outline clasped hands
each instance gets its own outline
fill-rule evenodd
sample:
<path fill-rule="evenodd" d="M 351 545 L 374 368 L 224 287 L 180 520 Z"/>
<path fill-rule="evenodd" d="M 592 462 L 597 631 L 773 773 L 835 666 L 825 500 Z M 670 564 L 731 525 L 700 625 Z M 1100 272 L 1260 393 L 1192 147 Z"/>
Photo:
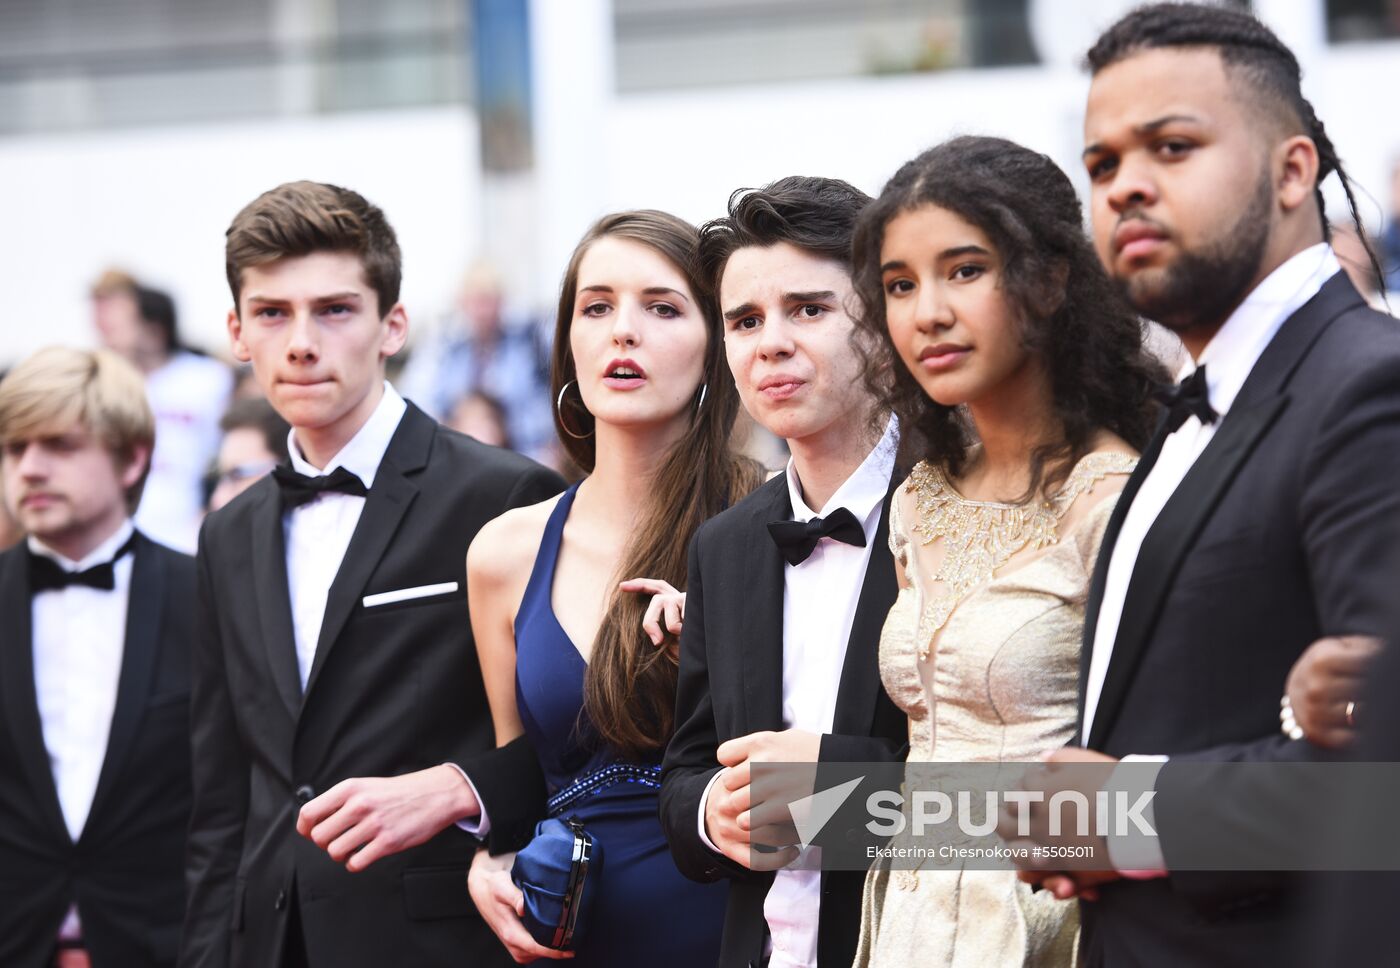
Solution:
<path fill-rule="evenodd" d="M 1020 879 L 1034 887 L 1047 890 L 1060 900 L 1076 897 L 1086 900 L 1097 900 L 1099 886 L 1121 878 L 1121 873 L 1111 869 L 1062 869 L 1060 860 L 1043 852 L 1052 849 L 1107 862 L 1109 858 L 1106 840 L 1095 832 L 1097 824 L 1091 821 L 1086 834 L 1079 834 L 1077 812 L 1071 804 L 1064 805 L 1060 832 L 1052 837 L 1050 833 L 1051 803 L 1057 794 L 1071 792 L 1081 794 L 1089 804 L 1093 805 L 1119 760 L 1101 753 L 1075 747 L 1066 747 L 1046 754 L 1042 765 L 1028 770 L 1021 779 L 1020 789 L 1041 794 L 1038 800 L 1019 800 L 1014 810 L 1009 802 L 1002 805 L 997 828 L 998 835 L 1011 847 L 1026 847 L 1029 854 L 1015 857 Z M 1086 764 L 1100 769 L 1085 769 Z M 1063 768 L 1073 763 L 1074 769 Z"/>
<path fill-rule="evenodd" d="M 821 735 L 799 730 L 757 732 L 725 742 L 717 750 L 717 759 L 723 768 L 710 787 L 704 806 L 705 835 L 725 857 L 746 868 L 758 871 L 775 871 L 791 863 L 798 856 L 798 840 L 788 805 L 812 793 L 815 771 L 789 770 L 775 778 L 774 789 L 764 789 L 761 800 L 754 794 L 752 770 L 755 763 L 816 764 L 820 750 Z"/>

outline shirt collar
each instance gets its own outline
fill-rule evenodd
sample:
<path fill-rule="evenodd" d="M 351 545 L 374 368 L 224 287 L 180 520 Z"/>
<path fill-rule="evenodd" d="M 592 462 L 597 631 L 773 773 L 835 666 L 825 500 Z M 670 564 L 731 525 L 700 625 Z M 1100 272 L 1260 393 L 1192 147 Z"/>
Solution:
<path fill-rule="evenodd" d="M 51 559 L 60 565 L 65 571 L 80 572 L 94 566 L 110 562 L 118 551 L 130 538 L 135 530 L 131 518 L 126 518 L 114 533 L 80 561 L 75 562 L 44 544 L 40 539 L 32 535 L 27 538 L 28 549 L 34 554 Z"/>
<path fill-rule="evenodd" d="M 1222 416 L 1227 412 L 1265 349 L 1286 320 L 1314 296 L 1328 279 L 1342 269 L 1330 245 L 1323 242 L 1297 253 L 1278 267 L 1257 286 L 1231 315 L 1207 345 L 1198 362 L 1187 361 L 1178 376 L 1182 380 L 1201 366 L 1208 366 L 1206 384 L 1211 407 Z"/>
<path fill-rule="evenodd" d="M 840 486 L 820 511 L 820 516 L 825 516 L 839 507 L 845 507 L 864 523 L 881 505 L 888 491 L 899 439 L 898 419 L 891 414 L 881 438 L 854 472 Z M 790 457 L 786 469 L 786 479 L 795 521 L 806 521 L 818 516 L 804 500 L 794 462 Z"/>
<path fill-rule="evenodd" d="M 327 475 L 342 466 L 359 477 L 367 489 L 372 487 L 376 473 L 392 438 L 406 410 L 406 403 L 389 382 L 385 380 L 383 396 L 367 421 L 343 448 L 320 470 L 306 461 L 297 443 L 294 430 L 289 432 L 288 447 L 291 466 L 296 472 L 309 476 Z"/>

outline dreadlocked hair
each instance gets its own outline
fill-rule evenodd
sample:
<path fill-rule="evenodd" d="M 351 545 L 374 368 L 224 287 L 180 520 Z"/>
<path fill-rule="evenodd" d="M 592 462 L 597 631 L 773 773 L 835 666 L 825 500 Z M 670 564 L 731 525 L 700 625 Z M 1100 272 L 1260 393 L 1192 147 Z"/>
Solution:
<path fill-rule="evenodd" d="M 1320 164 L 1314 193 L 1324 239 L 1330 242 L 1332 233 L 1320 184 L 1331 174 L 1336 174 L 1347 199 L 1350 215 L 1375 273 L 1383 278 L 1382 268 L 1360 217 L 1351 179 L 1314 108 L 1301 92 L 1301 68 L 1295 54 L 1265 25 L 1247 11 L 1212 4 L 1170 2 L 1141 6 L 1123 17 L 1103 33 L 1086 55 L 1087 68 L 1094 74 L 1143 50 L 1183 47 L 1210 47 L 1218 49 L 1226 67 L 1245 80 L 1262 99 L 1283 110 L 1315 144 Z"/>

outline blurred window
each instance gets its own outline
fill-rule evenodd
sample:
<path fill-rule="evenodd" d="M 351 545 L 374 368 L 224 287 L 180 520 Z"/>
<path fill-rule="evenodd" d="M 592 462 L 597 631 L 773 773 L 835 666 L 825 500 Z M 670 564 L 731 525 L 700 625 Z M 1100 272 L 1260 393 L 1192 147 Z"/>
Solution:
<path fill-rule="evenodd" d="M 1400 0 L 1327 0 L 1326 7 L 1328 38 L 1331 43 L 1361 42 L 1400 38 Z"/>
<path fill-rule="evenodd" d="M 878 74 L 897 74 L 974 67 L 1035 64 L 1039 61 L 1030 37 L 1027 0 L 676 0 L 614 0 L 618 89 L 633 92 L 661 89 L 793 81 Z"/>
<path fill-rule="evenodd" d="M 209 121 L 466 102 L 470 96 L 470 3 L 460 0 L 15 0 L 0 0 L 0 134 Z"/>

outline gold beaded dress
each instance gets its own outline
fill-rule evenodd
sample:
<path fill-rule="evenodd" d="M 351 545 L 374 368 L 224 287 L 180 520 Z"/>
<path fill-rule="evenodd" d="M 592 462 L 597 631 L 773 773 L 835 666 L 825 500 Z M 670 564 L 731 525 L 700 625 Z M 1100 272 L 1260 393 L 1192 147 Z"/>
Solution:
<path fill-rule="evenodd" d="M 1032 762 L 1070 740 L 1075 728 L 1084 606 L 1098 548 L 1118 493 L 1137 460 L 1120 452 L 1096 451 L 1081 458 L 1052 499 L 1024 506 L 964 499 L 934 465 L 919 463 L 892 501 L 890 545 L 904 580 L 881 633 L 880 666 L 884 688 L 910 718 L 910 762 Z M 1061 902 L 1018 881 L 1013 871 L 944 869 L 892 870 L 882 860 L 869 872 L 864 889 L 857 968 L 904 968 L 915 964 L 948 968 L 1060 968 L 1074 964 L 1078 925 L 1075 901 Z"/>

